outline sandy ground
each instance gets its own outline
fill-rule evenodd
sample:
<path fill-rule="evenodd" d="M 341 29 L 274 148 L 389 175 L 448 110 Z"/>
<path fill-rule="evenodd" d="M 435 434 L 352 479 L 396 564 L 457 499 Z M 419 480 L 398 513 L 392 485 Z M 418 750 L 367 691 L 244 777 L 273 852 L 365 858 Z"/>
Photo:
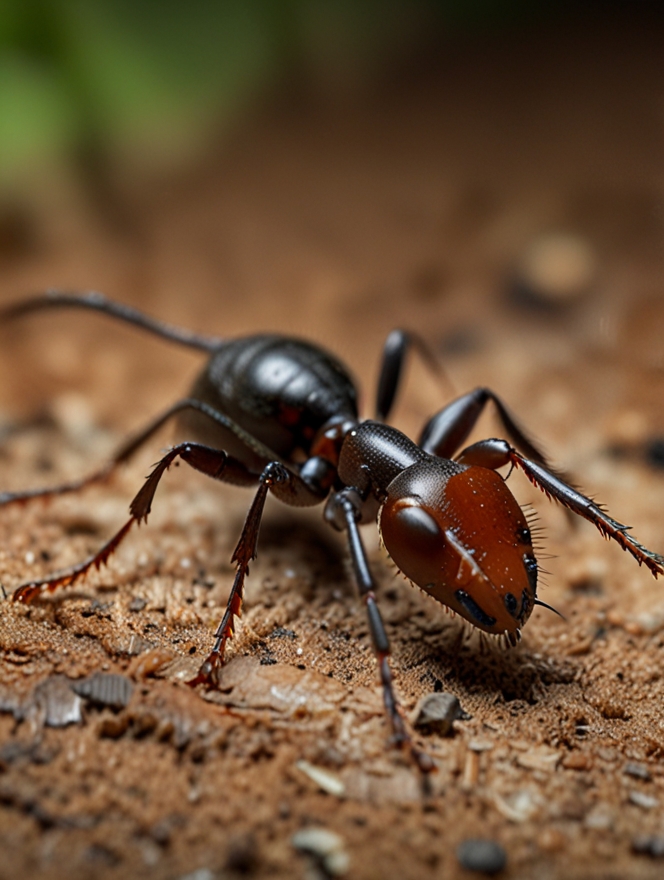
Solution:
<path fill-rule="evenodd" d="M 250 496 L 241 490 L 217 486 L 181 466 L 163 479 L 149 524 L 128 538 L 107 569 L 31 607 L 2 603 L 0 714 L 0 877 L 109 878 L 326 877 L 346 867 L 348 877 L 466 877 L 455 852 L 461 841 L 478 836 L 498 842 L 507 854 L 506 878 L 644 878 L 661 876 L 664 829 L 663 703 L 664 593 L 651 576 L 584 522 L 577 527 L 517 474 L 509 482 L 521 502 L 536 507 L 541 527 L 542 596 L 568 619 L 537 609 L 515 650 L 488 645 L 395 574 L 369 525 L 365 531 L 392 647 L 396 685 L 407 716 L 426 692 L 449 690 L 469 715 L 449 737 L 415 735 L 438 765 L 427 792 L 406 757 L 390 749 L 366 620 L 347 573 L 343 546 L 316 510 L 299 513 L 270 502 L 240 624 L 218 692 L 193 691 L 184 684 L 208 649 L 233 577 L 229 560 Z M 663 433 L 661 146 L 663 60 L 656 29 L 624 23 L 458 45 L 435 72 L 393 85 L 378 100 L 314 111 L 288 105 L 247 122 L 232 143 L 191 176 L 158 191 L 137 186 L 119 202 L 123 211 L 101 212 L 75 193 L 34 221 L 21 253 L 3 250 L 2 300 L 49 287 L 96 288 L 176 323 L 228 336 L 268 329 L 296 333 L 324 344 L 349 363 L 363 391 L 364 413 L 370 415 L 382 341 L 393 326 L 414 327 L 441 353 L 456 393 L 484 383 L 499 392 L 552 456 L 648 546 L 663 552 L 664 475 L 647 459 L 647 444 Z M 201 359 L 87 314 L 33 317 L 2 331 L 2 442 L 0 486 L 9 490 L 54 483 L 93 470 L 121 438 L 187 390 Z M 68 498 L 0 510 L 0 579 L 7 589 L 83 558 L 124 522 L 126 506 L 169 438 L 166 431 L 108 484 Z M 599 266 L 592 290 L 562 309 L 526 307 L 509 297 L 515 264 L 535 237 L 552 229 L 572 231 L 593 247 Z M 394 422 L 412 436 L 449 395 L 414 361 Z M 292 835 L 304 828 L 325 828 L 339 836 L 336 861 L 316 862 L 295 850 Z M 475 436 L 494 436 L 498 426 L 487 415 Z M 95 672 L 123 677 L 89 680 Z"/>

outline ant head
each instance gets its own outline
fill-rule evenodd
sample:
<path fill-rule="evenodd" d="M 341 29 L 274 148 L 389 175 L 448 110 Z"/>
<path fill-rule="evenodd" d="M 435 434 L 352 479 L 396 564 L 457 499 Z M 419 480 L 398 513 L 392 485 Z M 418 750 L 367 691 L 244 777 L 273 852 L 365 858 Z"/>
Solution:
<path fill-rule="evenodd" d="M 524 514 L 499 474 L 491 470 L 430 457 L 402 471 L 387 487 L 387 497 L 381 509 L 379 521 L 382 539 L 391 558 L 407 578 L 480 629 L 493 634 L 505 634 L 510 642 L 515 643 L 535 604 L 538 568 L 533 552 L 531 535 Z"/>

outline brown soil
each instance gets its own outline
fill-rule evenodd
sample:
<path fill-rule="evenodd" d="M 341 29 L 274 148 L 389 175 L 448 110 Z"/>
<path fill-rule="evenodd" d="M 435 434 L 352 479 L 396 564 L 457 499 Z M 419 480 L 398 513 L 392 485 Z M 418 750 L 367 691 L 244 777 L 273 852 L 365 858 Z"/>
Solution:
<path fill-rule="evenodd" d="M 390 750 L 366 619 L 346 572 L 343 546 L 314 510 L 302 514 L 270 502 L 240 624 L 219 693 L 194 692 L 183 683 L 208 649 L 233 576 L 228 561 L 250 498 L 242 490 L 216 486 L 183 467 L 164 478 L 150 523 L 128 539 L 106 570 L 32 607 L 2 603 L 0 721 L 0 877 L 183 877 L 258 877 L 325 876 L 292 847 L 293 833 L 306 826 L 323 827 L 339 834 L 352 877 L 464 877 L 455 849 L 466 837 L 490 837 L 507 850 L 506 878 L 661 877 L 661 862 L 634 851 L 643 835 L 664 835 L 664 596 L 661 585 L 585 522 L 577 528 L 515 473 L 509 487 L 539 511 L 545 585 L 540 594 L 568 619 L 537 609 L 515 650 L 484 644 L 438 605 L 394 576 L 371 526 L 365 529 L 392 646 L 395 681 L 406 714 L 421 695 L 442 688 L 457 695 L 471 719 L 457 723 L 454 737 L 417 737 L 439 766 L 427 794 L 407 757 Z M 281 110 L 250 125 L 193 177 L 159 193 L 140 191 L 124 201 L 129 226 L 74 199 L 37 223 L 21 259 L 4 254 L 3 300 L 48 287 L 95 288 L 185 326 L 229 336 L 268 328 L 295 333 L 325 344 L 348 362 L 361 381 L 368 416 L 383 338 L 393 326 L 413 327 L 440 349 L 457 392 L 485 383 L 500 393 L 551 454 L 649 546 L 661 551 L 664 476 L 646 461 L 643 444 L 662 433 L 662 277 L 661 32 L 632 23 L 458 45 L 440 70 L 354 109 Z M 14 489 L 57 482 L 94 468 L 121 437 L 185 391 L 199 365 L 195 357 L 90 315 L 28 318 L 3 334 L 1 366 L 6 436 L 0 459 L 0 487 Z M 0 517 L 0 578 L 7 589 L 83 558 L 124 522 L 127 506 L 167 434 L 107 485 L 50 503 L 6 508 Z M 572 230 L 593 245 L 601 267 L 592 291 L 561 310 L 527 307 L 508 297 L 514 263 L 535 236 L 550 229 Z M 448 394 L 414 364 L 394 422 L 412 435 Z M 127 706 L 115 709 L 76 699 L 61 677 L 80 680 L 96 672 L 121 673 L 135 684 Z M 325 769 L 324 790 L 300 761 Z M 477 436 L 499 430 L 488 416 Z"/>

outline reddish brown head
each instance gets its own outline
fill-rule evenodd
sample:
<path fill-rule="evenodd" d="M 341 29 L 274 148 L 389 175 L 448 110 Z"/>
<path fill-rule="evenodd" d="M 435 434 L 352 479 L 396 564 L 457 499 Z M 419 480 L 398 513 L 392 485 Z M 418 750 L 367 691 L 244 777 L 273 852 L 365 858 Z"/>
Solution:
<path fill-rule="evenodd" d="M 390 556 L 406 577 L 480 629 L 493 634 L 505 633 L 513 644 L 531 613 L 536 598 L 537 564 L 533 552 L 530 530 L 521 509 L 497 472 L 481 467 L 464 465 L 442 459 L 429 458 L 402 471 L 387 487 L 387 498 L 381 509 L 379 523 L 383 541 Z"/>

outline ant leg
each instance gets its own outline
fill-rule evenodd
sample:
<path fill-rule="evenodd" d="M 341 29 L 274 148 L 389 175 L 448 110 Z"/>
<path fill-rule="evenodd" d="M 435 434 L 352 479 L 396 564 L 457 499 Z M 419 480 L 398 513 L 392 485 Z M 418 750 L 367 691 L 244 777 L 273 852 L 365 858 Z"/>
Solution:
<path fill-rule="evenodd" d="M 603 507 L 572 486 L 559 474 L 538 462 L 529 460 L 504 440 L 490 439 L 478 442 L 463 450 L 456 460 L 463 464 L 483 466 L 494 470 L 508 464 L 521 469 L 532 483 L 546 494 L 549 498 L 557 501 L 569 510 L 594 524 L 604 537 L 613 539 L 636 559 L 639 565 L 644 564 L 655 577 L 664 573 L 664 557 L 649 550 L 628 533 L 630 527 L 622 524 L 610 517 Z"/>
<path fill-rule="evenodd" d="M 16 492 L 0 492 L 0 507 L 13 503 L 23 503 L 37 498 L 48 499 L 56 496 L 80 491 L 94 483 L 106 481 L 118 466 L 126 461 L 158 430 L 173 416 L 185 409 L 192 407 L 197 401 L 186 399 L 176 403 L 146 426 L 143 430 L 127 439 L 106 464 L 86 477 L 47 488 L 32 489 Z"/>
<path fill-rule="evenodd" d="M 183 328 L 177 327 L 151 317 L 128 305 L 112 301 L 99 292 L 93 291 L 78 293 L 49 290 L 44 294 L 11 304 L 0 309 L 0 323 L 5 322 L 32 312 L 46 309 L 73 307 L 94 310 L 131 324 L 173 342 L 210 353 L 219 349 L 224 341 L 218 338 L 203 336 Z"/>
<path fill-rule="evenodd" d="M 250 476 L 242 463 L 223 452 L 195 443 L 183 443 L 170 450 L 157 464 L 131 503 L 130 508 L 131 517 L 123 526 L 101 549 L 81 563 L 46 578 L 26 583 L 18 587 L 13 594 L 13 600 L 29 603 L 43 592 L 52 592 L 61 587 L 67 586 L 75 582 L 92 568 L 98 569 L 107 562 L 109 558 L 128 533 L 134 523 L 146 522 L 151 509 L 152 502 L 159 482 L 164 473 L 176 458 L 180 458 L 195 469 L 215 479 L 222 480 L 243 472 L 247 478 Z"/>
<path fill-rule="evenodd" d="M 365 549 L 358 528 L 358 522 L 360 518 L 360 497 L 354 489 L 346 489 L 331 496 L 325 514 L 326 519 L 335 527 L 346 531 L 355 581 L 366 608 L 373 646 L 377 661 L 383 692 L 384 705 L 392 731 L 392 738 L 397 747 L 408 747 L 413 758 L 421 772 L 427 773 L 434 769 L 430 757 L 415 747 L 405 725 L 394 690 L 391 671 L 389 663 L 390 647 L 381 614 L 376 601 L 375 584 L 368 562 Z"/>
<path fill-rule="evenodd" d="M 414 345 L 428 368 L 439 378 L 447 379 L 438 359 L 421 337 L 413 332 L 396 329 L 388 335 L 383 350 L 381 368 L 378 382 L 376 398 L 376 421 L 386 421 L 392 408 L 400 382 L 405 359 L 409 349 Z"/>
<path fill-rule="evenodd" d="M 531 459 L 548 468 L 545 456 L 537 447 L 497 395 L 491 389 L 480 387 L 454 400 L 433 416 L 428 422 L 421 433 L 418 444 L 426 452 L 445 458 L 451 458 L 466 440 L 488 402 L 493 401 L 504 429 L 516 447 L 520 449 Z"/>
<path fill-rule="evenodd" d="M 266 466 L 259 478 L 259 486 L 247 515 L 239 540 L 230 562 L 237 563 L 236 573 L 223 617 L 215 633 L 215 641 L 211 652 L 201 666 L 195 678 L 187 683 L 193 686 L 200 684 L 215 685 L 217 672 L 223 664 L 226 643 L 234 634 L 234 618 L 240 616 L 243 597 L 244 580 L 249 571 L 249 564 L 256 556 L 256 548 L 260 525 L 268 490 L 278 484 L 289 482 L 292 476 L 281 463 L 273 461 Z"/>
<path fill-rule="evenodd" d="M 80 491 L 94 483 L 106 481 L 119 465 L 123 464 L 171 418 L 185 410 L 197 410 L 235 434 L 252 450 L 256 450 L 258 442 L 239 427 L 229 418 L 202 401 L 192 398 L 185 398 L 174 404 L 148 424 L 143 430 L 128 438 L 115 453 L 110 461 L 93 473 L 78 480 L 67 482 L 53 487 L 0 493 L 0 507 L 13 503 L 23 503 L 37 498 L 46 499 L 61 495 Z M 262 447 L 257 451 L 268 460 L 274 456 L 271 450 Z"/>

